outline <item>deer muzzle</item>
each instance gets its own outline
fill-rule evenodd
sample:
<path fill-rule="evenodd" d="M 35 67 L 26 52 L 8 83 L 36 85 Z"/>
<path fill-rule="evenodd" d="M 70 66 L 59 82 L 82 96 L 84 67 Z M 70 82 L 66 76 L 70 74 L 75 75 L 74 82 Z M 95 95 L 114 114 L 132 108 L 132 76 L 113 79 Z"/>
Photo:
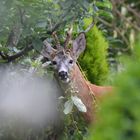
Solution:
<path fill-rule="evenodd" d="M 67 81 L 68 77 L 68 73 L 64 71 L 60 71 L 58 74 L 58 76 L 59 76 L 61 80 L 66 81 Z"/>

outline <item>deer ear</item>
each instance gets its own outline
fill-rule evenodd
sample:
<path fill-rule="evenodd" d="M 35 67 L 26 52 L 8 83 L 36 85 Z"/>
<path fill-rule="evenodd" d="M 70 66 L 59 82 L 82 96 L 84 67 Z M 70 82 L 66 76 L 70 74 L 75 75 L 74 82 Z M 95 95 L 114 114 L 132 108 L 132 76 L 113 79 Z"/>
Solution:
<path fill-rule="evenodd" d="M 52 47 L 47 41 L 48 40 L 44 40 L 43 43 L 43 48 L 41 54 L 45 57 L 49 59 L 49 60 L 53 58 L 53 57 L 56 52 L 57 51 L 53 48 Z"/>
<path fill-rule="evenodd" d="M 85 34 L 84 33 L 80 33 L 78 37 L 73 41 L 73 50 L 72 48 L 73 52 L 74 58 L 77 59 L 81 53 L 85 50 L 86 44 Z"/>

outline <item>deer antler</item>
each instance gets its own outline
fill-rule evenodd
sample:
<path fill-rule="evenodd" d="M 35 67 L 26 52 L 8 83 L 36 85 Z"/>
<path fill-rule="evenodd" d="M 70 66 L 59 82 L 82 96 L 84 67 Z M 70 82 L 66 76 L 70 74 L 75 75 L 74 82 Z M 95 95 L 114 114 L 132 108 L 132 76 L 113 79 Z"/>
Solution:
<path fill-rule="evenodd" d="M 67 35 L 66 39 L 64 43 L 64 47 L 66 50 L 69 44 L 70 39 L 71 41 L 72 29 L 73 31 L 73 27 L 72 25 L 68 31 L 67 30 Z M 87 28 L 85 31 L 82 31 L 85 33 L 89 31 L 94 25 L 94 24 L 93 20 L 92 22 Z"/>
<path fill-rule="evenodd" d="M 71 28 L 67 31 L 67 35 L 66 39 L 64 43 L 64 47 L 66 50 L 67 46 L 68 48 L 69 42 L 71 39 L 72 32 L 73 28 L 73 26 L 71 26 Z"/>
<path fill-rule="evenodd" d="M 55 30 L 52 34 L 56 42 L 57 51 L 58 50 L 62 49 L 61 48 L 61 46 L 59 40 L 57 36 L 56 32 Z"/>

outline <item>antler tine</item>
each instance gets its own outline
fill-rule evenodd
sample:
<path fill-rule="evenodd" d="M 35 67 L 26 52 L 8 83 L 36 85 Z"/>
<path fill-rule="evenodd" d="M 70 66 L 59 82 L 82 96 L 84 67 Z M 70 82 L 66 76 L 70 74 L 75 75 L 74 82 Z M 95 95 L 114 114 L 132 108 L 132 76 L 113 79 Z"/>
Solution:
<path fill-rule="evenodd" d="M 71 39 L 72 32 L 73 28 L 73 26 L 71 26 L 71 28 L 67 31 L 67 35 L 66 39 L 64 43 L 64 47 L 66 50 L 67 46 L 68 48 L 69 42 Z"/>
<path fill-rule="evenodd" d="M 55 40 L 57 49 L 58 50 L 62 49 L 61 48 L 61 46 L 59 40 L 57 36 L 56 32 L 55 30 L 52 34 Z"/>

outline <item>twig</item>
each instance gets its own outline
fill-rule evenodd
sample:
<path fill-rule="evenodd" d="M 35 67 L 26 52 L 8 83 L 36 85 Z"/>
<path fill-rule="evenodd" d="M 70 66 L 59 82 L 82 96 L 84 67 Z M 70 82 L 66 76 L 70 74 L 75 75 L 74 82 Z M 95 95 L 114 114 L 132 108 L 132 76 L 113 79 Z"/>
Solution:
<path fill-rule="evenodd" d="M 136 17 L 140 18 L 140 14 L 138 13 L 133 9 L 129 6 L 125 4 L 123 4 L 127 9 L 129 11 L 135 15 Z"/>
<path fill-rule="evenodd" d="M 134 28 L 139 31 L 140 31 L 140 28 L 136 25 L 129 21 L 126 17 L 121 14 L 119 10 L 115 9 L 117 10 L 115 10 L 116 12 L 119 16 L 121 18 L 127 22 Z"/>
<path fill-rule="evenodd" d="M 14 55 L 10 56 L 9 56 L 5 59 L 9 60 L 7 61 L 10 62 L 24 55 L 33 49 L 33 46 L 32 45 L 28 45 L 30 46 L 26 47 L 22 50 Z"/>
<path fill-rule="evenodd" d="M 20 7 L 18 7 L 19 11 L 19 13 L 20 17 L 19 15 L 21 25 L 25 26 L 25 19 L 26 21 L 25 14 L 25 10 Z"/>
<path fill-rule="evenodd" d="M 84 32 L 86 33 L 94 26 L 94 22 L 92 22 Z"/>
<path fill-rule="evenodd" d="M 70 13 L 71 9 L 71 8 L 73 5 L 74 4 L 70 5 L 67 11 L 61 16 L 60 17 L 59 22 L 55 24 L 53 28 L 51 26 L 51 30 L 48 30 L 46 33 L 50 35 L 55 31 L 61 26 L 66 24 L 67 22 L 68 21 L 64 18 L 68 16 L 67 15 Z M 73 19 L 74 19 L 78 16 L 74 16 L 70 18 L 69 21 L 73 21 Z"/>
<path fill-rule="evenodd" d="M 6 59 L 6 57 L 0 50 L 0 56 L 4 59 Z"/>
<path fill-rule="evenodd" d="M 129 42 L 128 44 L 129 41 L 127 39 L 122 33 L 119 28 L 114 25 L 114 26 L 106 21 L 98 17 L 97 17 L 99 21 L 100 21 L 107 26 L 115 29 L 117 33 L 121 36 L 126 45 L 129 46 Z"/>
<path fill-rule="evenodd" d="M 13 25 L 13 26 L 10 33 L 9 34 L 6 45 L 6 47 L 13 48 L 11 47 L 16 47 L 20 39 L 20 38 L 22 31 L 22 25 L 24 25 L 25 19 L 24 14 L 25 16 L 25 11 L 24 11 L 19 7 L 17 7 L 17 12 L 18 10 L 17 15 L 19 18 L 20 19 L 16 21 L 15 25 Z"/>
<path fill-rule="evenodd" d="M 108 22 L 104 20 L 99 17 L 97 17 L 98 20 L 104 24 L 109 27 L 113 27 L 113 25 Z"/>
<path fill-rule="evenodd" d="M 20 23 L 16 23 L 13 27 L 10 33 L 9 34 L 6 45 L 6 47 L 11 48 L 17 46 L 18 43 L 20 38 L 21 32 L 21 27 Z"/>
<path fill-rule="evenodd" d="M 13 55 L 9 56 L 8 55 L 6 56 L 1 52 L 0 51 L 0 55 L 4 61 L 5 60 L 7 61 L 5 62 L 10 62 L 15 60 L 20 57 L 21 57 L 33 49 L 33 47 L 34 46 L 30 45 L 29 46 L 24 48 L 24 49 L 17 53 Z"/>

